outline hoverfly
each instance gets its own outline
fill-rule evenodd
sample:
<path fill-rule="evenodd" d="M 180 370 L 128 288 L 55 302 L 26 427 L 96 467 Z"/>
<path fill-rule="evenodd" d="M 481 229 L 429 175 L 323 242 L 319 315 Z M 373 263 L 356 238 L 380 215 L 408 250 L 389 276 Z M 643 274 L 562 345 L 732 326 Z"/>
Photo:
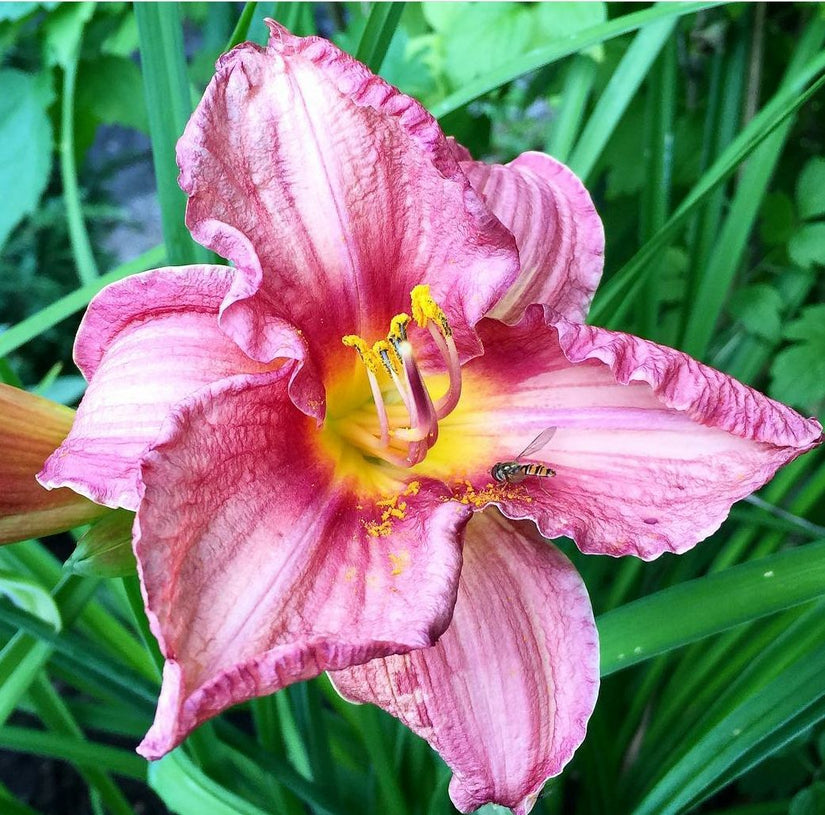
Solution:
<path fill-rule="evenodd" d="M 541 450 L 550 440 L 556 432 L 557 427 L 550 427 L 538 434 L 514 460 L 505 462 L 497 462 L 491 469 L 491 476 L 498 482 L 515 484 L 519 483 L 529 476 L 542 477 L 551 477 L 556 475 L 555 471 L 543 464 L 521 463 L 521 459 L 531 456 Z"/>

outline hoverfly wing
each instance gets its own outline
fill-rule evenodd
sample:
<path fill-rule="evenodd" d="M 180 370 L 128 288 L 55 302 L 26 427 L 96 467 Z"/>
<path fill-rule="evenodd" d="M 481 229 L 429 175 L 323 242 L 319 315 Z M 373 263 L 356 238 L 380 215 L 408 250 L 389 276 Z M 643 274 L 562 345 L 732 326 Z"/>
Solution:
<path fill-rule="evenodd" d="M 524 458 L 531 456 L 545 447 L 556 433 L 557 427 L 553 426 L 545 429 L 538 434 L 516 458 L 515 461 L 519 461 Z"/>

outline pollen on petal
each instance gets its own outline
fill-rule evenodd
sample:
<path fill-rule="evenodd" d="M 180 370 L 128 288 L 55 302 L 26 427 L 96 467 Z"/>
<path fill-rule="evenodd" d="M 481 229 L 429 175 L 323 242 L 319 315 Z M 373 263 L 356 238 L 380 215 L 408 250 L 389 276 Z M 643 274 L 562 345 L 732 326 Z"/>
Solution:
<path fill-rule="evenodd" d="M 396 576 L 401 575 L 409 566 L 411 562 L 411 556 L 409 550 L 403 550 L 397 553 L 391 552 L 387 555 L 392 565 L 391 575 Z"/>
<path fill-rule="evenodd" d="M 480 488 L 475 487 L 470 481 L 464 481 L 453 486 L 453 499 L 463 504 L 482 509 L 490 504 L 505 500 L 518 500 L 529 504 L 533 499 L 522 484 L 501 483 L 490 483 Z"/>

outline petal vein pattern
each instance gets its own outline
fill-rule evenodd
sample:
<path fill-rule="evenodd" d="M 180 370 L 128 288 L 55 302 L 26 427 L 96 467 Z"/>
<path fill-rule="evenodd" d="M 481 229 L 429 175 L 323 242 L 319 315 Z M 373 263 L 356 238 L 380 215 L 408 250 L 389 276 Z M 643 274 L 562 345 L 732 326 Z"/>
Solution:
<path fill-rule="evenodd" d="M 518 273 L 518 256 L 513 238 L 475 195 L 432 118 L 415 102 L 371 75 L 360 65 L 321 39 L 299 40 L 276 26 L 267 50 L 245 44 L 222 58 L 218 71 L 178 145 L 181 184 L 189 196 L 186 221 L 197 240 L 234 261 L 239 271 L 222 309 L 222 327 L 254 358 L 268 362 L 280 338 L 271 318 L 286 320 L 305 334 L 324 377 L 335 364 L 335 347 L 344 334 L 380 335 L 414 286 L 427 282 L 446 309 L 463 356 L 479 352 L 472 327 L 502 295 Z"/>
<path fill-rule="evenodd" d="M 559 773 L 583 738 L 587 722 L 596 700 L 599 656 L 596 630 L 586 591 L 575 569 L 555 547 L 539 539 L 531 525 L 508 522 L 492 509 L 476 515 L 468 526 L 458 597 L 451 625 L 435 646 L 403 655 L 386 657 L 330 675 L 342 695 L 355 701 L 377 703 L 431 743 L 455 773 L 450 786 L 451 798 L 464 813 L 490 801 L 504 805 L 520 813 L 528 813 L 546 779 Z"/>

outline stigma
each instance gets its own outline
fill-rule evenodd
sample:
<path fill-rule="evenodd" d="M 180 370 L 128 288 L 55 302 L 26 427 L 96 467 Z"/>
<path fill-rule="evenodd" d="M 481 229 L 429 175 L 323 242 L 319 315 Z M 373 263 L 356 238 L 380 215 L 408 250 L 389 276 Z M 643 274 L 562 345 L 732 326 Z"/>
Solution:
<path fill-rule="evenodd" d="M 438 423 L 457 406 L 461 393 L 461 373 L 459 360 L 451 328 L 444 312 L 432 297 L 429 285 L 417 285 L 411 292 L 411 316 L 402 312 L 391 319 L 387 335 L 371 344 L 355 334 L 342 337 L 344 345 L 355 349 L 364 367 L 369 383 L 375 411 L 371 421 L 353 423 L 348 434 L 351 441 L 368 454 L 397 466 L 410 467 L 422 462 L 438 437 Z M 447 376 L 447 389 L 434 399 L 422 372 L 416 352 L 425 338 L 424 331 L 428 332 L 442 360 Z M 417 336 L 410 338 L 411 327 Z"/>

